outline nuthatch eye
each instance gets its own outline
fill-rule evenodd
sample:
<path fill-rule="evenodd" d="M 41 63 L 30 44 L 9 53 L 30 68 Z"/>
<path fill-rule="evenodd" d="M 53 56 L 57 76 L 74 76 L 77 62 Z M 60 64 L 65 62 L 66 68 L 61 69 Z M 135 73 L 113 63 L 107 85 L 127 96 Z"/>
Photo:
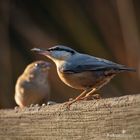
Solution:
<path fill-rule="evenodd" d="M 36 51 L 40 54 L 44 55 L 54 61 L 56 65 L 58 74 L 61 80 L 67 85 L 73 88 L 83 90 L 83 92 L 76 98 L 72 101 L 69 102 L 68 105 L 69 106 L 73 103 L 79 100 L 85 99 L 89 97 L 94 94 L 94 91 L 98 90 L 106 84 L 117 74 L 121 72 L 128 71 L 135 71 L 135 69 L 126 67 L 127 66 L 122 65 L 103 59 L 92 56 L 85 54 L 80 53 L 68 47 L 63 46 L 61 45 L 57 45 L 46 50 L 42 50 L 37 48 L 32 49 L 32 51 Z"/>
<path fill-rule="evenodd" d="M 50 63 L 43 61 L 36 61 L 28 65 L 25 69 L 23 73 L 18 79 L 16 83 L 15 90 L 15 100 L 18 105 L 22 108 L 26 106 L 28 106 L 32 104 L 37 104 L 47 102 L 49 99 L 50 93 L 50 89 L 48 81 L 48 71 L 50 67 Z"/>

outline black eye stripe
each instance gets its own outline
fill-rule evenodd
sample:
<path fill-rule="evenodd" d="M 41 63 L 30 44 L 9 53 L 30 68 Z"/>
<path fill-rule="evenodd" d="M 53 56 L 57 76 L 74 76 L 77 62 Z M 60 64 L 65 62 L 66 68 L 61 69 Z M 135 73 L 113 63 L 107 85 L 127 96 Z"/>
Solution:
<path fill-rule="evenodd" d="M 71 50 L 63 48 L 57 48 L 59 47 L 55 48 L 51 48 L 47 50 L 50 51 L 56 51 L 54 50 L 60 51 L 64 51 L 69 52 L 73 54 L 76 53 L 72 50 Z"/>
<path fill-rule="evenodd" d="M 49 48 L 48 50 L 52 51 L 55 50 L 61 50 L 63 49 L 56 47 L 58 48 Z"/>

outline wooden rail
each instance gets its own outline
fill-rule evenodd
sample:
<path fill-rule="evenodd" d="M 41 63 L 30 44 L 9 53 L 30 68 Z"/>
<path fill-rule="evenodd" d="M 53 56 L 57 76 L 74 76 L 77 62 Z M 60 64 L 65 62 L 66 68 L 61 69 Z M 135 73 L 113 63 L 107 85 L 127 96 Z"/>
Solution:
<path fill-rule="evenodd" d="M 42 139 L 51 140 L 95 140 L 140 140 L 140 94 L 136 95 L 131 95 L 125 96 L 106 99 L 102 99 L 98 101 L 92 100 L 94 101 L 83 101 L 76 103 L 72 105 L 70 110 L 67 110 L 64 104 L 59 104 L 39 107 L 37 106 L 23 109 L 23 110 L 18 109 L 12 110 L 0 110 L 0 140 L 9 140 L 23 139 L 42 140 Z"/>

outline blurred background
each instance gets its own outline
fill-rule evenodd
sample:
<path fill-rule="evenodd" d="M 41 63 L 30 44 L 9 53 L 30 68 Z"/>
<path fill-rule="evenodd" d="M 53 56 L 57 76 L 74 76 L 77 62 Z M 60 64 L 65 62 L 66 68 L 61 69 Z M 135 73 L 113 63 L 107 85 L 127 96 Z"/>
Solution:
<path fill-rule="evenodd" d="M 16 105 L 14 100 L 15 84 L 18 77 L 24 70 L 27 65 L 33 61 L 38 60 L 44 60 L 49 61 L 47 58 L 33 53 L 29 50 L 34 47 L 43 48 L 47 48 L 59 44 L 65 45 L 84 53 L 111 60 L 137 69 L 137 73 L 124 73 L 117 76 L 107 85 L 99 91 L 103 97 L 111 97 L 129 94 L 138 94 L 140 90 L 140 31 L 140 0 L 63 0 L 0 0 L 0 108 L 12 108 Z M 82 91 L 72 89 L 61 82 L 56 73 L 55 65 L 53 65 L 49 75 L 49 78 L 51 86 L 51 100 L 58 102 L 63 102 L 72 97 L 76 97 Z"/>

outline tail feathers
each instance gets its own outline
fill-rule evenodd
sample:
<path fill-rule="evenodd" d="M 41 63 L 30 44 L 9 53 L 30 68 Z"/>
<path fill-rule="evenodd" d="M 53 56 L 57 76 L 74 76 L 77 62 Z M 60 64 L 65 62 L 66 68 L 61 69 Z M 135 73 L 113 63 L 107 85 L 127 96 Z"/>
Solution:
<path fill-rule="evenodd" d="M 120 70 L 125 71 L 136 72 L 136 69 L 135 68 L 131 68 L 123 66 L 124 67 L 120 67 Z"/>

